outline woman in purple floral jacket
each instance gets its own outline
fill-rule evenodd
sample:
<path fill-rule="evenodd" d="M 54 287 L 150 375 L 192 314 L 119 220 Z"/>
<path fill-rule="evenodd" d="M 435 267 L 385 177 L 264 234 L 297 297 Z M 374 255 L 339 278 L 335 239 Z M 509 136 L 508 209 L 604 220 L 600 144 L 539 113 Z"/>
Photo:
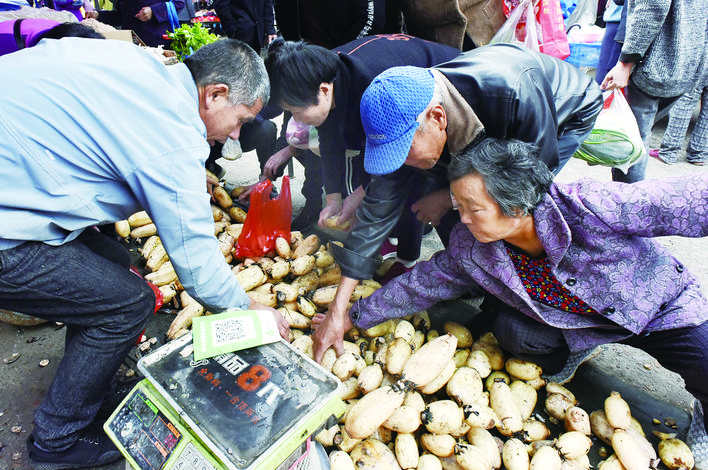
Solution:
<path fill-rule="evenodd" d="M 664 366 L 683 375 L 688 389 L 707 407 L 708 394 L 708 303 L 695 279 L 669 251 L 651 237 L 674 235 L 700 237 L 708 235 L 708 176 L 638 182 L 632 185 L 584 180 L 569 184 L 552 183 L 553 176 L 536 155 L 533 145 L 487 138 L 453 158 L 449 168 L 451 187 L 462 221 L 453 231 L 449 248 L 440 252 L 352 307 L 347 318 L 330 319 L 325 337 L 337 336 L 336 347 L 341 347 L 341 335 L 354 325 L 364 329 L 390 318 L 399 317 L 422 310 L 442 300 L 457 298 L 466 293 L 487 294 L 481 321 L 486 321 L 506 350 L 554 369 L 562 365 L 545 359 L 562 357 L 609 342 L 620 342 L 638 347 L 655 356 Z M 322 314 L 314 319 L 315 328 L 323 322 Z"/>

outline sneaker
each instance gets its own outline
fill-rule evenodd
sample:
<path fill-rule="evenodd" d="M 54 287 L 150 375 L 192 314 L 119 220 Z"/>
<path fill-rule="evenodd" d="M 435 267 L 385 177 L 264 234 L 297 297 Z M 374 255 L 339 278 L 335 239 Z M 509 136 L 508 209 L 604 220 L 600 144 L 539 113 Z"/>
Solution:
<path fill-rule="evenodd" d="M 384 285 L 394 278 L 398 276 L 407 272 L 411 271 L 415 265 L 415 263 L 411 263 L 409 267 L 405 264 L 400 261 L 396 261 L 383 275 L 375 277 L 375 280 Z"/>
<path fill-rule="evenodd" d="M 56 470 L 77 469 L 101 466 L 115 462 L 122 459 L 122 455 L 102 430 L 91 426 L 82 432 L 77 441 L 67 450 L 60 452 L 48 452 L 37 447 L 31 434 L 27 440 L 27 446 L 30 464 L 32 470 Z"/>
<path fill-rule="evenodd" d="M 381 256 L 383 260 L 393 257 L 397 256 L 397 246 L 391 243 L 389 239 L 387 238 L 382 245 L 380 251 Z"/>

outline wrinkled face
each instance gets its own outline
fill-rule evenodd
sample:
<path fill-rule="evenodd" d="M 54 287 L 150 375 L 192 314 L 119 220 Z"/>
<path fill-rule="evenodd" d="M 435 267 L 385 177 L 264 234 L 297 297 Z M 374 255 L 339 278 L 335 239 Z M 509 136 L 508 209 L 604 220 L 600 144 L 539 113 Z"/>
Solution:
<path fill-rule="evenodd" d="M 437 105 L 427 111 L 423 121 L 415 132 L 408 156 L 404 164 L 413 167 L 424 170 L 433 168 L 439 159 L 443 151 L 447 138 L 446 128 L 447 124 L 445 113 L 441 106 Z"/>
<path fill-rule="evenodd" d="M 294 106 L 287 103 L 283 102 L 281 107 L 285 110 L 291 112 L 295 120 L 301 123 L 312 126 L 317 127 L 323 124 L 326 120 L 333 106 L 333 83 L 321 83 L 317 97 L 317 103 L 309 106 Z"/>
<path fill-rule="evenodd" d="M 229 90 L 227 86 L 222 84 L 208 85 L 200 90 L 200 115 L 206 127 L 207 133 L 207 139 L 211 145 L 216 141 L 224 143 L 228 137 L 238 141 L 241 127 L 244 123 L 253 120 L 263 107 L 262 100 L 258 100 L 251 106 L 240 104 L 233 105 L 228 99 Z"/>
<path fill-rule="evenodd" d="M 454 197 L 453 204 L 459 210 L 461 221 L 478 241 L 485 243 L 508 239 L 520 230 L 523 217 L 511 217 L 503 213 L 499 206 L 488 193 L 482 176 L 477 173 L 471 173 L 451 182 L 451 189 Z"/>

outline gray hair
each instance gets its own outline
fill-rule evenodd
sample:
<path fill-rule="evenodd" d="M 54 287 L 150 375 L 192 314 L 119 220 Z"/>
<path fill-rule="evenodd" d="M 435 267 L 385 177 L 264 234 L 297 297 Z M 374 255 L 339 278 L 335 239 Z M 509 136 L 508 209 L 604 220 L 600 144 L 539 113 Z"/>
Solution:
<path fill-rule="evenodd" d="M 252 48 L 242 41 L 231 39 L 223 39 L 203 46 L 183 61 L 189 69 L 198 87 L 214 84 L 223 84 L 229 87 L 229 101 L 233 104 L 241 104 L 251 107 L 259 98 L 265 106 L 269 99 L 270 91 L 270 85 L 265 67 L 262 59 Z"/>
<path fill-rule="evenodd" d="M 470 144 L 459 154 L 452 157 L 448 170 L 448 176 L 451 182 L 473 173 L 479 174 L 484 181 L 488 194 L 498 204 L 505 215 L 512 217 L 530 215 L 546 194 L 553 180 L 553 175 L 544 162 L 540 160 L 538 148 L 534 145 L 516 140 L 503 140 L 489 137 L 485 137 Z"/>

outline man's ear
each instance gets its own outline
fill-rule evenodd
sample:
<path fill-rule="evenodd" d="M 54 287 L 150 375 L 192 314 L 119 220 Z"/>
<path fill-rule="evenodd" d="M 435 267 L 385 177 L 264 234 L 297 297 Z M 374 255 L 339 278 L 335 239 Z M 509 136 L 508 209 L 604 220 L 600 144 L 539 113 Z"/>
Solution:
<path fill-rule="evenodd" d="M 435 127 L 441 130 L 445 130 L 447 127 L 447 120 L 446 113 L 444 109 L 441 104 L 437 104 L 428 110 L 428 117 L 430 121 L 434 123 Z"/>
<path fill-rule="evenodd" d="M 203 89 L 204 102 L 207 109 L 216 105 L 223 103 L 228 103 L 229 92 L 229 88 L 227 85 L 219 83 L 205 85 Z"/>

